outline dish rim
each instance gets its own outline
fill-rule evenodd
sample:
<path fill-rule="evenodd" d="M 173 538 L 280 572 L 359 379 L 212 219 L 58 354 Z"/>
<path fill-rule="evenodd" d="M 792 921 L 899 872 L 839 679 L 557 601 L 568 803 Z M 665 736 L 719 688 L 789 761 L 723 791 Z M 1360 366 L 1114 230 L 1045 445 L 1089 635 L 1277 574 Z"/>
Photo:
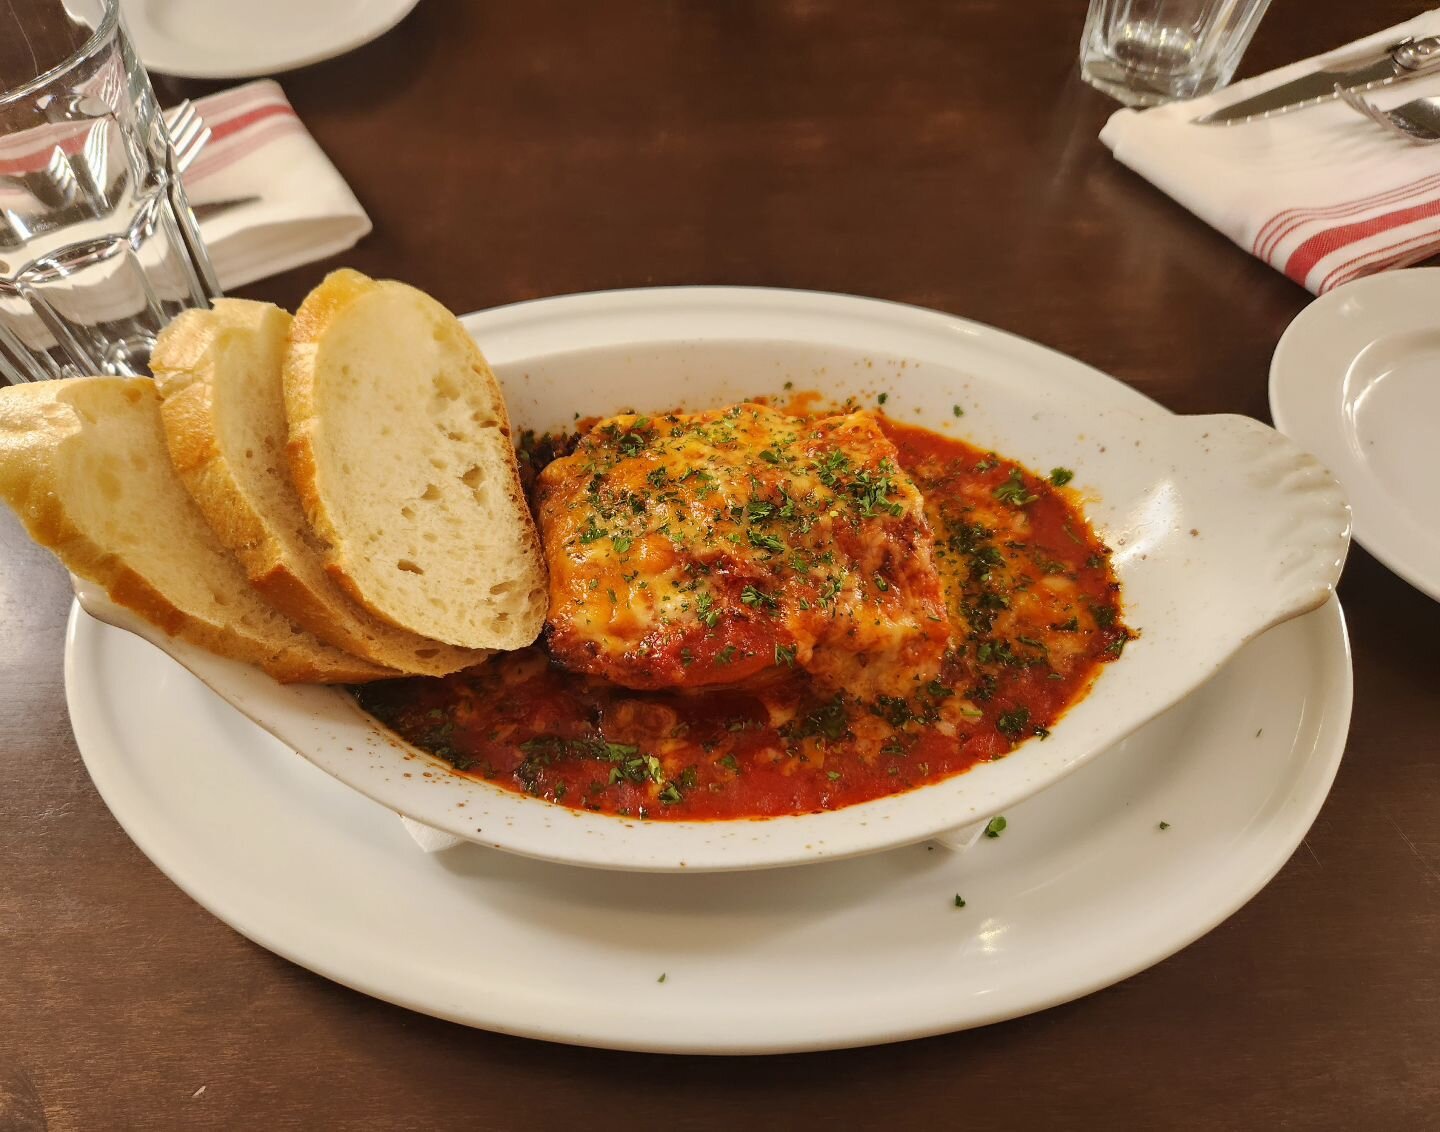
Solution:
<path fill-rule="evenodd" d="M 92 596 L 85 608 L 157 643 L 250 718 L 338 778 L 403 815 L 484 845 L 560 863 L 642 871 L 727 871 L 795 865 L 864 854 L 919 841 L 980 822 L 1059 780 L 1168 708 L 1214 673 L 1240 646 L 1276 620 L 1236 637 L 1205 669 L 1184 670 L 1184 686 L 1124 717 L 1124 726 L 1082 745 L 1067 738 L 1018 764 L 1018 754 L 913 790 L 828 812 L 726 822 L 642 821 L 576 811 L 447 772 L 442 763 L 406 745 L 360 710 L 344 692 L 310 688 L 292 694 L 297 703 L 311 702 L 306 727 L 362 725 L 368 742 L 382 738 L 393 764 L 395 748 L 442 770 L 441 776 L 425 775 L 427 792 L 378 784 L 329 743 L 295 740 L 292 732 L 252 706 L 225 673 L 243 667 L 211 656 L 98 608 Z M 1280 444 L 1278 434 L 1246 418 L 1182 418 L 1096 369 L 1038 343 L 959 317 L 882 300 L 786 289 L 685 287 L 609 291 L 534 300 L 464 316 L 498 371 L 576 353 L 573 331 L 581 323 L 589 334 L 579 352 L 597 353 L 620 344 L 635 353 L 649 346 L 710 343 L 718 339 L 775 349 L 784 343 L 819 352 L 855 346 L 882 357 L 927 358 L 924 345 L 940 349 L 924 335 L 939 333 L 945 358 L 959 338 L 1028 374 L 1029 392 L 1058 390 L 1063 409 L 1081 398 L 1092 411 L 1118 413 L 1135 425 L 1184 428 L 1196 421 L 1236 421 Z M 501 829 L 487 813 L 484 826 L 474 825 L 477 809 L 457 819 L 442 797 L 493 804 Z M 972 805 L 947 807 L 944 818 L 907 823 L 907 812 L 946 804 L 951 793 L 971 797 Z M 636 336 L 635 327 L 658 314 L 682 324 Z M 887 332 L 913 347 L 899 350 L 883 343 Z M 1323 595 L 1279 618 L 1295 616 L 1322 602 Z M 978 798 L 994 780 L 1012 783 Z M 518 390 L 506 390 L 513 411 Z M 766 325 L 777 320 L 789 337 Z M 536 328 L 546 348 L 535 347 Z M 1108 670 L 1126 665 L 1128 653 Z"/>

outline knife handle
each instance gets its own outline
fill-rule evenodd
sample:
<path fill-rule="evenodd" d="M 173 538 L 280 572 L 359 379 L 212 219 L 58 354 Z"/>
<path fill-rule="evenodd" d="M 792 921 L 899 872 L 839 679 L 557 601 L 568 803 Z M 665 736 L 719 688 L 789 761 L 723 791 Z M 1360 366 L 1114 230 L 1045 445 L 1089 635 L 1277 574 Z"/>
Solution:
<path fill-rule="evenodd" d="M 1426 72 L 1440 67 L 1440 36 L 1432 36 L 1419 39 L 1408 39 L 1400 43 L 1393 51 L 1393 60 L 1407 72 L 1417 73 Z"/>

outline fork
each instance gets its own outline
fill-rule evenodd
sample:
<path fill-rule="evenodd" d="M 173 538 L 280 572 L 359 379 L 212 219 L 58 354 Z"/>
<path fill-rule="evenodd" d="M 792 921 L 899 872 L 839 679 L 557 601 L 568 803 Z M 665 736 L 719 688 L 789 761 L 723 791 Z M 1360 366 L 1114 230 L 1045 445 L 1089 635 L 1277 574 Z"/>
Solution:
<path fill-rule="evenodd" d="M 171 143 L 166 155 L 172 184 L 169 194 L 172 205 L 177 211 L 183 208 L 186 214 L 180 218 L 179 235 L 189 252 L 189 273 L 192 292 L 197 298 L 206 297 L 203 305 L 209 306 L 208 300 L 222 296 L 223 292 L 200 235 L 198 219 L 184 197 L 182 175 L 210 139 L 212 132 L 188 99 L 177 106 L 165 124 Z"/>
<path fill-rule="evenodd" d="M 1392 110 L 1383 110 L 1348 89 L 1338 88 L 1338 94 L 1345 104 L 1363 116 L 1374 122 L 1387 132 L 1414 144 L 1425 145 L 1440 142 L 1440 98 L 1421 98 L 1406 103 Z"/>
<path fill-rule="evenodd" d="M 198 114 L 192 102 L 186 100 L 177 105 L 165 123 L 173 152 L 172 170 L 175 175 L 183 173 L 195 159 L 211 137 L 211 129 Z"/>

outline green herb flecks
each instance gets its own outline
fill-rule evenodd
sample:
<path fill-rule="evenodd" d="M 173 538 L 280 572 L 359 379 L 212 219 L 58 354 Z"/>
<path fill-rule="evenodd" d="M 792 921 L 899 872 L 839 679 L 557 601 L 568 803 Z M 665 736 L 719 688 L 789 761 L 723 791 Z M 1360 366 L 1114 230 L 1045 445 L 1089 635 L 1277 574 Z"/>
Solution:
<path fill-rule="evenodd" d="M 1027 490 L 1021 473 L 1018 468 L 1012 468 L 1006 481 L 993 490 L 993 495 L 1000 501 L 1015 507 L 1022 507 L 1039 498 Z"/>
<path fill-rule="evenodd" d="M 1029 720 L 1030 714 L 1028 708 L 1021 706 L 1000 715 L 996 723 L 997 729 L 1010 740 L 1018 741 L 1024 733 Z"/>
<path fill-rule="evenodd" d="M 779 604 L 778 599 L 753 585 L 746 585 L 741 592 L 741 600 L 746 606 L 771 610 L 777 609 Z"/>

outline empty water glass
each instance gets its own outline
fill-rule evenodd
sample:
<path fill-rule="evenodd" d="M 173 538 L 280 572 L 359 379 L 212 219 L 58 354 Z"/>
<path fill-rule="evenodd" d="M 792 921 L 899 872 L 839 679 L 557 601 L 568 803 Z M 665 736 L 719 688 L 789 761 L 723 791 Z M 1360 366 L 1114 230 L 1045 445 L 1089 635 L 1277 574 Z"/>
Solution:
<path fill-rule="evenodd" d="M 85 374 L 144 374 L 158 330 L 184 308 L 206 305 L 220 293 L 173 163 L 173 152 L 147 76 L 137 61 L 121 23 L 117 0 L 10 0 L 8 23 L 0 37 L 0 330 L 0 377 L 10 383 Z"/>
<path fill-rule="evenodd" d="M 1151 105 L 1205 95 L 1229 82 L 1270 0 L 1091 0 L 1080 51 L 1081 73 L 1086 82 L 1128 105 Z"/>

